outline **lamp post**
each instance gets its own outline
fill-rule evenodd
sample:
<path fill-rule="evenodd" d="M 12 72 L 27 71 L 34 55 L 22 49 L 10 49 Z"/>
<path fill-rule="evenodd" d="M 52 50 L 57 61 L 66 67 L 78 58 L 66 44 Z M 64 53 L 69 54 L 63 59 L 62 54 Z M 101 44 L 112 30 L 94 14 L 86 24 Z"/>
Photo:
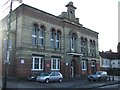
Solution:
<path fill-rule="evenodd" d="M 10 42 L 10 39 L 9 41 L 10 37 L 10 32 L 11 24 L 11 20 L 12 6 L 12 0 L 11 0 L 10 5 L 10 10 L 8 20 L 9 21 L 8 24 L 7 37 L 7 46 L 5 52 L 6 52 L 6 56 L 4 62 L 4 71 L 3 84 L 3 89 L 6 90 L 7 84 L 7 77 L 8 67 L 9 62 L 10 64 L 9 57 L 9 48 L 10 44 L 9 46 Z"/>
<path fill-rule="evenodd" d="M 7 2 L 11 1 L 10 2 L 10 10 L 8 20 L 8 25 L 7 38 L 7 47 L 5 48 L 6 56 L 4 62 L 4 71 L 3 84 L 3 88 L 2 86 L 3 90 L 6 90 L 7 82 L 7 77 L 8 67 L 9 62 L 10 63 L 9 59 L 10 51 L 11 44 L 10 46 L 10 33 L 11 25 L 11 21 L 12 7 L 13 1 L 18 1 L 16 2 L 22 3 L 22 0 L 8 0 Z"/>
<path fill-rule="evenodd" d="M 114 76 L 113 75 L 114 75 L 113 71 L 113 67 L 112 60 L 111 61 L 111 65 L 112 73 L 113 73 L 112 77 L 112 81 L 114 81 Z"/>

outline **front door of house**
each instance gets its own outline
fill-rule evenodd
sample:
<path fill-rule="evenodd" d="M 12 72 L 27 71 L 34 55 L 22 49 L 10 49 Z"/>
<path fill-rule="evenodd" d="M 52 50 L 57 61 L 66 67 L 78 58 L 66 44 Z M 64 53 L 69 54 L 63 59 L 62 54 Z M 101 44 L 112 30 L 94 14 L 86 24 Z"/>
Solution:
<path fill-rule="evenodd" d="M 75 77 L 76 76 L 78 71 L 77 70 L 78 65 L 77 64 L 77 57 L 74 57 L 73 55 L 73 59 L 71 61 L 71 77 Z"/>
<path fill-rule="evenodd" d="M 71 77 L 74 77 L 74 71 L 73 66 L 71 66 L 70 71 Z"/>

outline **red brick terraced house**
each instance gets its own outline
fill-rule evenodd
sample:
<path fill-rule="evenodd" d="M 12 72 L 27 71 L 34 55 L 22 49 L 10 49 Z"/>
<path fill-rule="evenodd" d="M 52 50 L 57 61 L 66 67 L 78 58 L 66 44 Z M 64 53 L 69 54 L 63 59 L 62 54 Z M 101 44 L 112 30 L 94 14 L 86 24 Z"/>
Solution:
<path fill-rule="evenodd" d="M 66 6 L 67 7 L 67 11 L 66 12 L 62 12 L 61 15 L 57 16 L 51 14 L 35 8 L 25 4 L 22 4 L 12 12 L 11 19 L 10 39 L 12 43 L 12 44 L 10 52 L 10 63 L 8 66 L 8 76 L 13 77 L 26 77 L 32 74 L 45 71 L 45 72 L 50 71 L 59 71 L 63 74 L 64 78 L 77 77 L 84 75 L 90 74 L 96 71 L 100 70 L 100 62 L 98 44 L 98 32 L 96 32 L 85 27 L 83 27 L 83 25 L 79 23 L 79 18 L 75 18 L 75 12 L 76 8 L 73 4 L 73 2 L 69 2 Z M 0 25 L 1 27 L 0 34 L 1 44 L 0 42 L 1 61 L 3 60 L 3 67 L 4 69 L 5 52 L 4 47 L 5 47 L 4 43 L 6 35 L 7 29 L 6 31 L 8 16 L 7 16 L 1 20 Z"/>

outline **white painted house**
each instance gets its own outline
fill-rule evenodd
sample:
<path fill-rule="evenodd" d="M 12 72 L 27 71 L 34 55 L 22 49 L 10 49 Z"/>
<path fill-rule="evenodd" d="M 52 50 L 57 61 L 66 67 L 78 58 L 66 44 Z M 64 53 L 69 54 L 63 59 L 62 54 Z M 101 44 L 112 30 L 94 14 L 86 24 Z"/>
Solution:
<path fill-rule="evenodd" d="M 108 52 L 99 52 L 100 56 L 100 66 L 102 70 L 108 70 L 110 68 L 120 68 L 120 60 L 117 55 L 118 55 L 118 54 L 111 51 L 106 51 Z"/>
<path fill-rule="evenodd" d="M 100 66 L 102 70 L 108 70 L 110 68 L 111 64 L 110 65 L 111 60 L 106 58 L 102 58 L 100 55 Z"/>

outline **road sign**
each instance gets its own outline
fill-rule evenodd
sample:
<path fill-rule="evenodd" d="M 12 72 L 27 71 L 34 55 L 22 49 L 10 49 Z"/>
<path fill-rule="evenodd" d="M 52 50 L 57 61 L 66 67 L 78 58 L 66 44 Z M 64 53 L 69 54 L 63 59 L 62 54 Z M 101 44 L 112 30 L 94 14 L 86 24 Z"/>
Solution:
<path fill-rule="evenodd" d="M 8 39 L 4 39 L 4 50 L 7 50 L 7 44 L 8 44 L 8 48 L 9 50 L 12 50 L 12 40 L 10 38 L 9 41 L 8 41 Z M 8 42 L 10 42 L 8 43 Z"/>

